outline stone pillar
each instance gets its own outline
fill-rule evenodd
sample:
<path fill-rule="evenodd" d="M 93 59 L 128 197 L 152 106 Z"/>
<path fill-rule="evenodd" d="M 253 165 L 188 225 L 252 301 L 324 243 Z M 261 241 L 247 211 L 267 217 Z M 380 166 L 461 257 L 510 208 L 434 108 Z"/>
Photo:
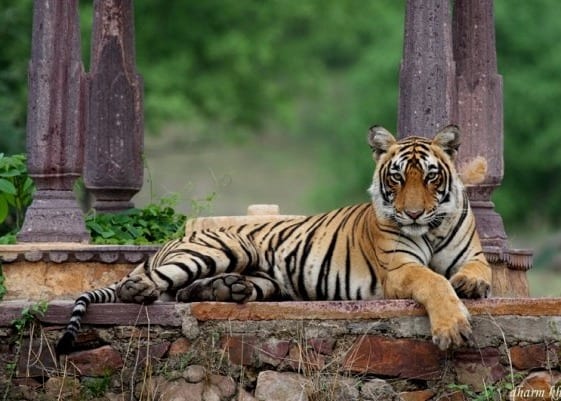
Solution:
<path fill-rule="evenodd" d="M 116 211 L 128 209 L 134 205 L 130 200 L 141 188 L 143 180 L 143 82 L 135 67 L 133 5 L 131 0 L 94 0 L 94 18 L 91 54 L 91 70 L 89 76 L 89 109 L 85 153 L 84 179 L 86 187 L 95 197 L 94 208 L 98 211 Z"/>
<path fill-rule="evenodd" d="M 27 211 L 24 223 L 17 240 L 24 242 L 87 242 L 89 238 L 84 222 L 83 214 L 76 201 L 72 191 L 74 182 L 81 174 L 83 162 L 84 104 L 85 87 L 83 66 L 81 61 L 78 10 L 78 0 L 35 0 L 34 5 L 31 60 L 29 64 L 27 138 L 28 171 L 37 188 L 33 201 Z"/>
<path fill-rule="evenodd" d="M 481 184 L 468 188 L 471 204 L 478 221 L 479 232 L 483 245 L 501 248 L 505 247 L 507 238 L 501 216 L 494 210 L 494 206 L 490 199 L 492 193 L 501 183 L 503 176 L 503 119 L 502 78 L 497 71 L 493 10 L 492 0 L 456 0 L 453 25 L 454 53 L 457 71 L 458 123 L 462 132 L 462 143 L 458 157 L 459 163 L 466 162 L 477 156 L 484 156 L 488 165 L 486 180 Z"/>
<path fill-rule="evenodd" d="M 468 188 L 471 206 L 477 221 L 478 232 L 488 259 L 497 263 L 497 267 L 494 271 L 494 292 L 506 295 L 527 295 L 528 289 L 525 275 L 521 273 L 531 267 L 532 259 L 531 252 L 527 250 L 509 250 L 507 244 L 507 237 L 501 216 L 494 210 L 494 205 L 491 200 L 491 193 L 501 185 L 504 171 L 503 158 L 503 96 L 502 79 L 497 70 L 493 5 L 493 0 L 455 0 L 454 5 L 453 38 L 457 77 L 458 124 L 462 132 L 462 142 L 458 158 L 459 163 L 467 162 L 477 156 L 483 156 L 487 161 L 488 167 L 487 176 L 483 183 Z M 505 270 L 500 274 L 501 266 Z"/>
<path fill-rule="evenodd" d="M 503 175 L 503 133 L 502 80 L 497 70 L 492 0 L 455 0 L 453 23 L 448 0 L 408 0 L 405 21 L 404 48 L 399 81 L 398 132 L 399 137 L 411 135 L 430 137 L 440 128 L 448 124 L 458 124 L 462 133 L 458 163 L 468 162 L 477 156 L 486 157 L 488 164 L 488 175 L 482 184 L 467 188 L 486 256 L 493 267 L 493 294 L 500 296 L 528 296 L 528 286 L 524 271 L 531 266 L 531 252 L 526 250 L 511 250 L 507 248 L 507 238 L 501 218 L 490 199 L 493 190 L 500 185 Z"/>
<path fill-rule="evenodd" d="M 438 129 L 456 121 L 456 97 L 455 68 L 452 50 L 452 36 L 450 24 L 450 6 L 448 0 L 408 0 L 405 17 L 403 57 L 400 70 L 397 132 L 399 137 L 414 135 L 432 137 Z"/>

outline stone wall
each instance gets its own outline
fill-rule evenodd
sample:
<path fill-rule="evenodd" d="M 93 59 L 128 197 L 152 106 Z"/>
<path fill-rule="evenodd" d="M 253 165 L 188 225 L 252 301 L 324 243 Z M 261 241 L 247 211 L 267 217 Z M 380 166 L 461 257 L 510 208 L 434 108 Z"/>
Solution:
<path fill-rule="evenodd" d="M 22 311 L 28 304 L 5 302 L 0 305 L 1 393 L 14 400 L 233 400 L 287 401 L 292 400 L 468 400 L 488 393 L 490 399 L 561 399 L 554 385 L 560 381 L 561 319 L 561 299 L 494 299 L 466 302 L 473 317 L 474 334 L 469 346 L 442 352 L 431 343 L 429 325 L 423 309 L 411 301 L 305 302 L 232 304 L 214 303 L 175 304 L 167 303 L 145 306 L 125 304 L 93 305 L 88 312 L 77 346 L 82 350 L 57 360 L 53 355 L 53 346 L 61 333 L 71 308 L 70 302 L 51 302 L 45 314 L 25 329 L 14 328 L 11 321 L 24 322 Z"/>

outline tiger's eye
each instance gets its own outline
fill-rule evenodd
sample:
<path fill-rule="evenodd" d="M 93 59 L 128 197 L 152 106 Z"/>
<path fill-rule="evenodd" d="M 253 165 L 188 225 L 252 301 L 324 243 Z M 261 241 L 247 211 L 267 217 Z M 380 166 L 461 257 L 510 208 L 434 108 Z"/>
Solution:
<path fill-rule="evenodd" d="M 391 173 L 389 177 L 395 181 L 400 182 L 402 181 L 402 177 L 400 173 Z"/>
<path fill-rule="evenodd" d="M 429 181 L 433 180 L 437 178 L 437 173 L 435 172 L 429 172 L 426 176 L 426 180 Z"/>

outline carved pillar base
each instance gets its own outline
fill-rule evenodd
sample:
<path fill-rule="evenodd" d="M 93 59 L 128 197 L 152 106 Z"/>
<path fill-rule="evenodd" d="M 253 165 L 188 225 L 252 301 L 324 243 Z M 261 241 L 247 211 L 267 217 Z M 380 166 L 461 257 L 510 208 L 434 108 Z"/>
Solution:
<path fill-rule="evenodd" d="M 18 236 L 18 241 L 25 242 L 82 242 L 87 243 L 91 237 L 84 226 L 84 215 L 78 204 L 72 191 L 46 190 L 40 190 L 35 193 L 33 201 L 26 213 L 24 224 Z"/>
<path fill-rule="evenodd" d="M 134 203 L 130 199 L 139 191 L 136 188 L 128 190 L 119 188 L 113 190 L 106 188 L 102 188 L 98 189 L 89 187 L 89 191 L 94 195 L 95 200 L 92 207 L 99 213 L 113 213 L 130 209 L 134 207 Z"/>
<path fill-rule="evenodd" d="M 491 193 L 496 189 L 496 185 L 482 184 L 475 186 L 471 186 L 466 189 L 470 200 L 471 207 L 475 216 L 479 237 L 484 248 L 489 247 L 495 247 L 502 251 L 507 245 L 507 236 L 505 232 L 503 221 L 500 215 L 494 210 L 494 204 L 490 199 Z"/>

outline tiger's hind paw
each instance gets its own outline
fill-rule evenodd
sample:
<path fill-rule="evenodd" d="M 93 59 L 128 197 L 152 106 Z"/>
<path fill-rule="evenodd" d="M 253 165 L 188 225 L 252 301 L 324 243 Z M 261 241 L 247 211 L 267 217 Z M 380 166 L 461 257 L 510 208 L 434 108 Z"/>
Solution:
<path fill-rule="evenodd" d="M 224 274 L 213 277 L 198 280 L 185 288 L 178 291 L 176 297 L 177 301 L 182 302 L 205 301 L 235 302 L 242 303 L 248 301 L 253 291 L 253 285 L 244 275 L 234 274 Z"/>
<path fill-rule="evenodd" d="M 119 285 L 116 291 L 118 297 L 121 302 L 132 302 L 142 304 L 152 303 L 158 299 L 160 294 L 154 282 L 144 275 L 136 275 L 127 278 L 126 280 Z"/>

